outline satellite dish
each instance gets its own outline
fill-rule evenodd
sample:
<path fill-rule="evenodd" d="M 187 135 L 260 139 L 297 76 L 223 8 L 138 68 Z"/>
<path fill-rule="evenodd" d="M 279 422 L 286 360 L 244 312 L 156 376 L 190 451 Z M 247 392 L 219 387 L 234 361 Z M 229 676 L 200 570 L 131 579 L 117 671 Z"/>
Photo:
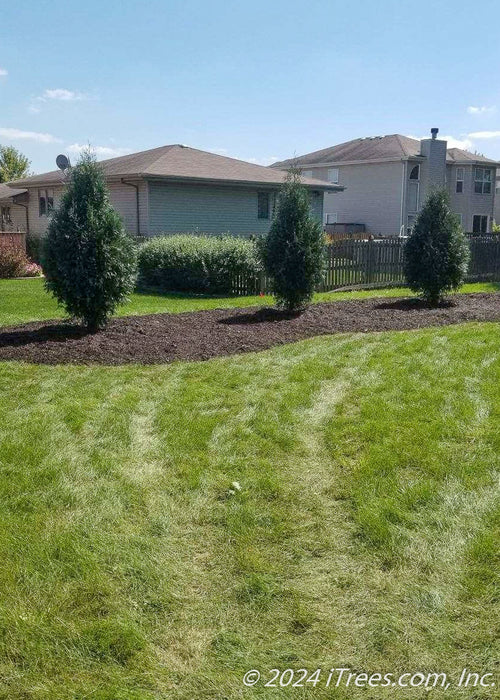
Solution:
<path fill-rule="evenodd" d="M 59 154 L 56 159 L 56 163 L 57 167 L 63 171 L 67 170 L 71 165 L 69 159 L 66 155 L 62 154 Z"/>

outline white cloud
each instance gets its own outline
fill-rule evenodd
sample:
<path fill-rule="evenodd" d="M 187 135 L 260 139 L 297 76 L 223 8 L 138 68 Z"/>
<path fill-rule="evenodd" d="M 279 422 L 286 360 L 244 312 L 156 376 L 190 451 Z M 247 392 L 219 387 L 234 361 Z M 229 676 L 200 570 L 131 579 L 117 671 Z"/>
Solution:
<path fill-rule="evenodd" d="M 496 111 L 496 106 L 471 106 L 467 107 L 467 109 L 468 114 L 479 115 L 493 113 Z"/>
<path fill-rule="evenodd" d="M 8 75 L 8 71 L 5 69 L 1 67 L 0 68 L 0 76 L 6 76 Z"/>
<path fill-rule="evenodd" d="M 251 158 L 247 159 L 249 163 L 253 163 L 258 165 L 267 166 L 279 160 L 280 159 L 276 156 L 267 156 L 269 157 L 257 158 Z"/>
<path fill-rule="evenodd" d="M 456 138 L 450 135 L 439 135 L 438 139 L 439 138 L 447 141 L 447 148 L 458 148 L 464 150 L 471 150 L 474 144 L 471 139 L 471 134 L 466 134 L 468 135 L 463 135 L 463 138 Z"/>
<path fill-rule="evenodd" d="M 473 147 L 473 143 L 470 137 L 472 136 L 471 134 L 463 135 L 463 138 L 458 139 L 453 136 L 449 135 L 443 135 L 439 134 L 438 139 L 447 141 L 447 148 L 458 148 L 464 150 L 471 150 Z M 430 138 L 429 135 L 422 136 L 406 135 L 410 138 L 418 140 L 426 139 Z"/>
<path fill-rule="evenodd" d="M 46 89 L 41 95 L 32 98 L 29 106 L 28 111 L 35 114 L 41 112 L 41 104 L 52 101 L 67 102 L 78 102 L 92 99 L 89 95 L 79 92 L 62 88 L 56 88 L 52 89 Z"/>
<path fill-rule="evenodd" d="M 467 135 L 472 139 L 493 139 L 500 138 L 500 131 L 480 131 L 478 132 L 473 132 Z"/>
<path fill-rule="evenodd" d="M 86 149 L 90 149 L 99 158 L 110 158 L 125 155 L 131 152 L 130 149 L 125 148 L 102 146 L 95 146 L 91 144 L 83 144 L 75 143 L 67 146 L 66 150 L 70 153 L 79 154 Z"/>
<path fill-rule="evenodd" d="M 0 136 L 16 141 L 19 140 L 29 140 L 41 143 L 57 143 L 62 141 L 59 139 L 50 134 L 23 130 L 12 128 L 4 128 L 0 127 Z"/>
<path fill-rule="evenodd" d="M 89 99 L 88 96 L 82 93 L 74 91 L 61 88 L 54 89 L 46 89 L 43 93 L 38 99 L 44 101 L 48 100 L 69 101 L 80 101 L 84 100 Z"/>
<path fill-rule="evenodd" d="M 259 158 L 254 157 L 250 158 L 245 158 L 238 155 L 234 155 L 228 152 L 228 150 L 224 148 L 207 148 L 208 151 L 216 154 L 248 162 L 259 165 L 267 166 L 276 161 L 279 160 L 277 156 L 271 156 Z"/>

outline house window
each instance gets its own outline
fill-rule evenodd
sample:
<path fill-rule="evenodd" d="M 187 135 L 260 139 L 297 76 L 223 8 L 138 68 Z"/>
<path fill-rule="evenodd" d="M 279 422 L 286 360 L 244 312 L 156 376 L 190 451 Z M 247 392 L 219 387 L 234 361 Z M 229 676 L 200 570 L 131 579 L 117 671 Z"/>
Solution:
<path fill-rule="evenodd" d="M 409 179 L 412 180 L 419 180 L 420 171 L 420 167 L 417 163 L 412 169 L 410 173 Z"/>
<path fill-rule="evenodd" d="M 10 207 L 4 206 L 5 207 L 1 207 L 1 221 L 2 225 L 4 225 L 12 223 Z"/>
<path fill-rule="evenodd" d="M 302 174 L 305 177 L 312 178 L 313 176 L 313 171 L 311 170 L 304 170 L 303 169 Z"/>
<path fill-rule="evenodd" d="M 464 169 L 460 167 L 461 168 L 457 168 L 456 173 L 456 193 L 463 193 L 464 181 Z"/>
<path fill-rule="evenodd" d="M 325 213 L 324 218 L 325 224 L 333 224 L 337 223 L 338 219 L 338 214 L 336 213 Z"/>
<path fill-rule="evenodd" d="M 258 192 L 258 219 L 269 219 L 270 215 L 270 197 L 268 192 Z"/>
<path fill-rule="evenodd" d="M 339 180 L 339 172 L 338 168 L 330 168 L 332 169 L 328 169 L 328 173 L 327 178 L 328 182 L 335 184 L 338 184 Z"/>
<path fill-rule="evenodd" d="M 407 218 L 407 235 L 411 235 L 414 226 L 416 221 L 416 216 L 410 214 Z"/>
<path fill-rule="evenodd" d="M 460 226 L 463 227 L 463 217 L 462 213 L 456 213 L 456 215 L 458 219 Z"/>
<path fill-rule="evenodd" d="M 474 192 L 478 194 L 491 194 L 492 188 L 492 173 L 491 169 L 485 168 L 476 167 L 474 170 Z"/>
<path fill-rule="evenodd" d="M 473 233 L 479 234 L 483 233 L 487 233 L 488 227 L 488 215 L 473 215 Z"/>
<path fill-rule="evenodd" d="M 410 181 L 408 189 L 408 212 L 418 212 L 419 183 L 417 181 Z"/>
<path fill-rule="evenodd" d="M 54 207 L 54 196 L 53 189 L 44 189 L 38 191 L 39 201 L 39 217 L 46 216 L 53 211 Z"/>
<path fill-rule="evenodd" d="M 39 196 L 39 216 L 45 216 L 47 212 L 46 195 L 45 190 L 39 190 L 38 194 Z"/>

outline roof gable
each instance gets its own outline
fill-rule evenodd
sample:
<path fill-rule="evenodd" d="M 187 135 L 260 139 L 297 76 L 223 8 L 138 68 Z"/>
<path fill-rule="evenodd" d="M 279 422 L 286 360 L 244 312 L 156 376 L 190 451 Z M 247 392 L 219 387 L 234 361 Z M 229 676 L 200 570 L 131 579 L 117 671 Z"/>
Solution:
<path fill-rule="evenodd" d="M 301 156 L 297 158 L 274 163 L 271 167 L 276 168 L 286 168 L 293 164 L 301 166 L 348 162 L 360 162 L 389 160 L 398 160 L 421 156 L 421 141 L 416 139 L 398 134 L 394 135 L 360 138 Z M 446 150 L 448 164 L 459 163 L 488 163 L 497 166 L 497 162 L 486 157 L 456 148 L 451 148 Z"/>
<path fill-rule="evenodd" d="M 451 164 L 456 163 L 487 163 L 493 165 L 498 165 L 498 162 L 478 154 L 474 154 L 468 151 L 457 148 L 452 148 L 447 150 L 447 162 Z"/>
<path fill-rule="evenodd" d="M 11 187 L 6 184 L 0 184 L 0 199 L 4 199 L 13 197 L 18 195 L 23 194 L 27 191 L 26 189 L 18 188 Z"/>
<path fill-rule="evenodd" d="M 240 183 L 261 185 L 280 186 L 287 175 L 285 171 L 272 169 L 244 161 L 176 144 L 100 161 L 101 166 L 107 178 L 133 178 L 141 177 L 218 182 L 223 183 Z M 63 174 L 57 170 L 52 172 L 26 178 L 18 183 L 28 187 L 42 184 L 63 184 Z M 321 180 L 310 178 L 302 178 L 303 184 L 317 188 L 342 189 Z"/>
<path fill-rule="evenodd" d="M 349 162 L 357 161 L 401 159 L 420 155 L 420 141 L 401 135 L 396 134 L 392 135 L 359 138 L 328 148 L 306 154 L 295 159 L 290 159 L 275 163 L 270 167 L 288 167 L 294 163 L 298 165 L 304 164 L 317 165 L 324 163 Z"/>

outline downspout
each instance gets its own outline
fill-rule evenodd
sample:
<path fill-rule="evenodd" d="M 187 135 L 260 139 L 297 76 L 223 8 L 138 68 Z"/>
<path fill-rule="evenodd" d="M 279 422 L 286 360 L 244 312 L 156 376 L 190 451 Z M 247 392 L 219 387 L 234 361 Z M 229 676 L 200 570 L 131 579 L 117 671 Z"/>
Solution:
<path fill-rule="evenodd" d="M 23 207 L 25 209 L 26 219 L 26 234 L 28 235 L 30 231 L 29 230 L 29 212 L 28 205 L 23 204 L 19 202 L 16 202 L 16 205 Z"/>
<path fill-rule="evenodd" d="M 400 222 L 400 226 L 399 237 L 403 237 L 405 229 L 404 218 L 405 191 L 406 179 L 407 165 L 407 161 L 403 161 L 401 190 L 401 205 Z"/>
<path fill-rule="evenodd" d="M 140 221 L 139 198 L 139 185 L 126 181 L 122 177 L 121 181 L 123 185 L 124 184 L 135 188 L 136 192 L 136 233 L 137 237 L 141 237 Z"/>

